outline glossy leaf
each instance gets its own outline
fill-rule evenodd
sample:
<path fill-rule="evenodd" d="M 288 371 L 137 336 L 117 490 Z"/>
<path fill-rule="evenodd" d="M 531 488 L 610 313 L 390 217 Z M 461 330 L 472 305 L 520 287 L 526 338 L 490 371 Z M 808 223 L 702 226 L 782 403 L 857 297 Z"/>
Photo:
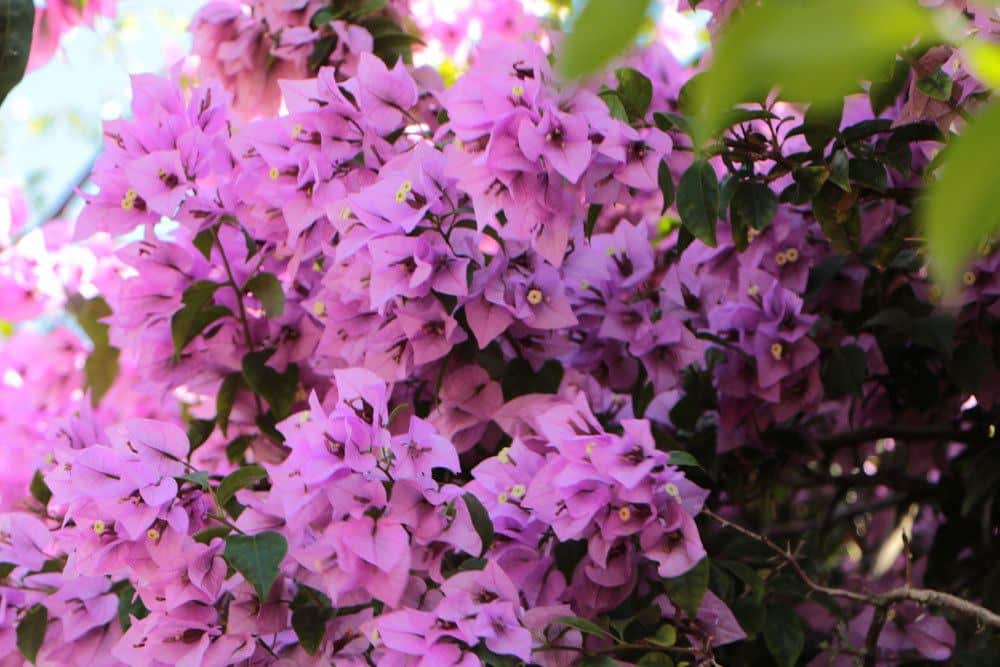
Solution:
<path fill-rule="evenodd" d="M 681 177 L 677 191 L 677 206 L 683 226 L 696 238 L 711 246 L 716 246 L 716 224 L 719 212 L 720 198 L 720 188 L 714 169 L 707 161 L 699 160 L 693 163 Z"/>
<path fill-rule="evenodd" d="M 278 575 L 279 567 L 288 550 L 287 540 L 280 534 L 269 530 L 253 535 L 230 535 L 226 540 L 224 559 L 253 586 L 260 600 L 265 599 Z"/>

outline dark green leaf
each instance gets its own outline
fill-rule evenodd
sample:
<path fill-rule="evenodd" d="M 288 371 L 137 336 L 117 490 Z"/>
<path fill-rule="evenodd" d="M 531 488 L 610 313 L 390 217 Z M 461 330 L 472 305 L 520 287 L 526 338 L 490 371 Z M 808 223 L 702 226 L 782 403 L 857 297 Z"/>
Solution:
<path fill-rule="evenodd" d="M 860 217 L 857 204 L 858 195 L 857 191 L 845 192 L 831 183 L 826 183 L 813 199 L 813 213 L 822 229 L 836 249 L 846 253 L 852 252 L 857 248 L 860 238 Z"/>
<path fill-rule="evenodd" d="M 838 150 L 833 154 L 830 164 L 830 172 L 829 181 L 836 185 L 846 192 L 851 190 L 849 179 L 849 159 L 847 153 L 843 150 Z"/>
<path fill-rule="evenodd" d="M 764 628 L 764 635 L 766 646 L 779 667 L 795 667 L 805 645 L 805 637 L 801 619 L 792 607 L 786 606 L 769 606 L 767 610 L 767 615 Z"/>
<path fill-rule="evenodd" d="M 130 628 L 132 621 L 132 617 L 139 619 L 145 618 L 149 613 L 142 600 L 136 593 L 136 591 L 132 584 L 126 580 L 118 583 L 112 590 L 117 589 L 118 601 L 117 618 L 122 629 L 126 631 Z"/>
<path fill-rule="evenodd" d="M 48 506 L 47 505 L 52 496 L 51 490 L 49 489 L 40 470 L 36 470 L 31 480 L 29 489 L 32 496 L 44 506 Z"/>
<path fill-rule="evenodd" d="M 213 526 L 205 529 L 195 534 L 193 538 L 195 541 L 206 545 L 216 538 L 224 538 L 231 533 L 231 529 L 227 526 Z"/>
<path fill-rule="evenodd" d="M 210 305 L 197 308 L 190 306 L 185 306 L 171 317 L 171 331 L 174 344 L 174 350 L 175 358 L 179 358 L 181 351 L 210 324 L 222 318 L 232 314 L 228 307 L 218 305 Z"/>
<path fill-rule="evenodd" d="M 504 397 L 508 401 L 519 396 L 531 393 L 556 393 L 561 383 L 564 371 L 562 365 L 554 360 L 546 361 L 540 370 L 535 371 L 527 360 L 519 358 L 507 363 L 501 385 Z"/>
<path fill-rule="evenodd" d="M 473 526 L 481 540 L 482 544 L 481 557 L 487 551 L 494 541 L 495 535 L 492 521 L 487 511 L 477 497 L 470 493 L 464 493 L 463 499 L 468 509 Z"/>
<path fill-rule="evenodd" d="M 0 580 L 6 579 L 17 566 L 15 563 L 4 562 L 0 562 Z"/>
<path fill-rule="evenodd" d="M 815 150 L 822 150 L 838 133 L 842 117 L 843 105 L 831 107 L 825 107 L 813 106 L 808 109 L 804 118 L 803 133 L 809 146 Z"/>
<path fill-rule="evenodd" d="M 670 207 L 674 200 L 675 196 L 675 187 L 670 169 L 665 160 L 661 160 L 658 169 L 658 185 L 663 198 L 663 203 L 661 209 L 661 216 Z"/>
<path fill-rule="evenodd" d="M 906 61 L 894 58 L 893 66 L 889 78 L 885 80 L 873 81 L 869 90 L 869 99 L 874 115 L 879 116 L 886 109 L 893 105 L 904 89 L 911 65 Z"/>
<path fill-rule="evenodd" d="M 90 391 L 91 404 L 96 407 L 112 386 L 120 371 L 120 349 L 105 345 L 95 347 L 87 357 L 84 366 L 85 388 Z"/>
<path fill-rule="evenodd" d="M 654 112 L 653 117 L 657 128 L 663 131 L 677 130 L 686 134 L 691 134 L 691 129 L 690 122 L 683 116 L 679 114 L 668 112 Z"/>
<path fill-rule="evenodd" d="M 260 480 L 267 478 L 267 473 L 264 468 L 256 464 L 251 464 L 239 468 L 225 477 L 220 484 L 216 493 L 219 505 L 223 506 L 227 504 L 237 491 L 251 486 Z"/>
<path fill-rule="evenodd" d="M 214 228 L 209 228 L 201 231 L 193 238 L 192 243 L 207 260 L 211 260 L 211 252 L 216 236 L 216 232 Z"/>
<path fill-rule="evenodd" d="M 216 399 L 216 420 L 223 435 L 227 434 L 230 416 L 238 389 L 243 385 L 243 377 L 241 372 L 235 372 L 226 376 L 220 386 Z"/>
<path fill-rule="evenodd" d="M 841 103 L 843 96 L 857 90 L 859 81 L 881 78 L 884 66 L 898 51 L 921 35 L 931 36 L 936 32 L 931 13 L 910 0 L 837 0 L 806 0 L 794 3 L 774 2 L 752 3 L 728 22 L 715 47 L 711 66 L 699 91 L 698 145 L 721 129 L 727 111 L 736 103 L 761 101 L 776 86 L 785 100 L 808 101 L 828 108 Z"/>
<path fill-rule="evenodd" d="M 649 642 L 658 646 L 667 647 L 675 646 L 677 639 L 677 631 L 676 627 L 670 624 L 662 624 L 657 630 L 654 636 L 648 639 Z"/>
<path fill-rule="evenodd" d="M 598 218 L 604 206 L 600 204 L 591 204 L 588 209 L 588 211 L 584 229 L 585 237 L 589 240 L 592 235 Z"/>
<path fill-rule="evenodd" d="M 184 475 L 180 479 L 192 482 L 206 491 L 210 491 L 211 490 L 208 473 L 204 471 L 194 471 Z"/>
<path fill-rule="evenodd" d="M 256 393 L 266 399 L 271 407 L 275 421 L 279 421 L 288 416 L 294 403 L 298 385 L 298 366 L 290 363 L 283 374 L 265 364 L 274 351 L 263 351 L 246 354 L 242 361 L 243 376 L 250 388 Z"/>
<path fill-rule="evenodd" d="M 231 535 L 227 537 L 224 555 L 225 560 L 253 586 L 260 600 L 264 600 L 277 578 L 280 564 L 288 550 L 287 540 L 277 532 L 267 531 L 253 535 Z"/>
<path fill-rule="evenodd" d="M 22 655 L 30 662 L 34 664 L 46 634 L 48 619 L 48 609 L 41 604 L 34 604 L 17 624 L 16 633 L 16 644 Z"/>
<path fill-rule="evenodd" d="M 232 463 L 238 463 L 243 457 L 250 444 L 254 441 L 253 435 L 245 434 L 236 437 L 227 444 L 226 449 L 226 455 L 228 460 Z"/>
<path fill-rule="evenodd" d="M 671 602 L 685 613 L 691 619 L 695 618 L 705 592 L 708 586 L 710 571 L 710 562 L 708 558 L 704 558 L 688 572 L 677 577 L 662 580 L 665 591 Z"/>
<path fill-rule="evenodd" d="M 642 120 L 645 116 L 652 99 L 653 89 L 650 79 L 635 69 L 629 68 L 619 68 L 615 72 L 618 83 L 617 93 L 627 112 L 629 120 L 634 121 Z"/>
<path fill-rule="evenodd" d="M 559 69 L 564 77 L 572 79 L 587 75 L 600 69 L 632 45 L 646 16 L 651 0 L 631 0 L 625 3 L 614 0 L 590 0 L 573 22 L 571 31 L 565 40 L 558 58 Z"/>
<path fill-rule="evenodd" d="M 680 179 L 677 192 L 677 207 L 683 226 L 695 237 L 710 246 L 716 246 L 716 222 L 719 214 L 720 194 L 719 184 L 714 169 L 706 160 L 696 160 L 685 172 Z"/>
<path fill-rule="evenodd" d="M 748 230 L 752 228 L 758 230 L 762 230 L 770 224 L 777 210 L 777 198 L 773 191 L 766 185 L 753 181 L 741 181 L 735 187 L 729 206 L 730 222 L 737 247 L 742 250 L 746 248 L 748 243 Z"/>
<path fill-rule="evenodd" d="M 34 0 L 0 0 L 0 33 L 3 37 L 0 41 L 0 105 L 10 92 L 23 78 L 31 49 L 35 13 Z"/>
<path fill-rule="evenodd" d="M 842 131 L 841 136 L 845 144 L 851 144 L 874 135 L 890 131 L 892 127 L 892 121 L 889 119 L 868 119 L 847 127 Z"/>
<path fill-rule="evenodd" d="M 552 623 L 559 625 L 565 625 L 577 629 L 586 634 L 608 638 L 613 638 L 609 631 L 593 622 L 585 618 L 573 616 L 561 616 L 553 619 Z"/>
<path fill-rule="evenodd" d="M 322 642 L 326 629 L 326 624 L 334 615 L 330 599 L 320 591 L 306 586 L 301 586 L 290 606 L 292 613 L 292 626 L 304 650 L 311 655 L 316 654 Z"/>
<path fill-rule="evenodd" d="M 244 292 L 252 293 L 263 305 L 268 316 L 275 319 L 283 314 L 285 305 L 285 295 L 280 282 L 274 274 L 264 272 L 253 276 L 244 286 Z"/>
<path fill-rule="evenodd" d="M 937 100 L 946 101 L 950 99 L 952 94 L 953 82 L 952 78 L 939 68 L 933 72 L 918 79 L 916 85 L 919 90 L 929 97 Z"/>
<path fill-rule="evenodd" d="M 190 445 L 190 451 L 193 452 L 203 444 L 211 434 L 215 426 L 215 419 L 191 419 L 188 424 L 188 428 L 187 433 Z"/>
<path fill-rule="evenodd" d="M 862 159 L 851 159 L 849 163 L 849 175 L 851 180 L 873 190 L 880 192 L 885 192 L 887 185 L 887 175 L 884 167 L 874 160 Z"/>

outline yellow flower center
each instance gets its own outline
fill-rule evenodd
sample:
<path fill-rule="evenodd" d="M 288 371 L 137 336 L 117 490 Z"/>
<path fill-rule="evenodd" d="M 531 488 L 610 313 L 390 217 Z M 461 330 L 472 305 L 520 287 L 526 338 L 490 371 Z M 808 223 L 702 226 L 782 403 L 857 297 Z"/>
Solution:
<path fill-rule="evenodd" d="M 517 484 L 512 487 L 510 491 L 510 495 L 516 499 L 520 499 L 524 497 L 526 493 L 526 487 L 522 484 Z"/>
<path fill-rule="evenodd" d="M 412 190 L 412 182 L 408 180 L 404 180 L 400 185 L 395 195 L 395 201 L 400 204 L 406 201 L 407 197 Z"/>
<path fill-rule="evenodd" d="M 785 250 L 785 257 L 788 263 L 796 263 L 800 256 L 799 252 L 797 248 L 789 248 Z"/>
<path fill-rule="evenodd" d="M 380 634 L 377 628 L 376 628 L 371 631 L 370 636 L 371 643 L 374 644 L 378 643 L 380 639 Z"/>
<path fill-rule="evenodd" d="M 590 282 L 586 280 L 582 280 L 580 284 L 580 289 L 583 290 L 588 290 L 590 287 Z"/>
<path fill-rule="evenodd" d="M 500 492 L 497 497 L 497 501 L 502 504 L 506 504 L 509 500 L 509 495 L 505 492 Z"/>
<path fill-rule="evenodd" d="M 970 286 L 974 285 L 976 281 L 976 277 L 974 273 L 970 271 L 968 271 L 963 274 L 962 281 L 966 286 Z"/>
<path fill-rule="evenodd" d="M 610 246 L 606 249 L 606 254 L 607 256 L 612 257 L 618 253 L 618 249 L 616 247 Z"/>
<path fill-rule="evenodd" d="M 756 284 L 751 284 L 747 289 L 747 295 L 751 297 L 757 297 L 760 292 L 760 286 Z"/>
<path fill-rule="evenodd" d="M 664 488 L 665 492 L 671 497 L 678 498 L 680 494 L 678 487 L 672 483 L 667 483 Z"/>
<path fill-rule="evenodd" d="M 280 170 L 276 167 L 271 167 L 268 173 L 270 180 L 277 180 L 280 175 Z"/>
<path fill-rule="evenodd" d="M 592 454 L 594 450 L 596 447 L 596 441 L 592 441 L 587 443 L 585 450 L 586 454 L 588 455 Z"/>
<path fill-rule="evenodd" d="M 789 261 L 785 252 L 779 251 L 774 257 L 775 263 L 779 266 L 783 266 Z"/>
<path fill-rule="evenodd" d="M 151 541 L 155 541 L 159 540 L 160 536 L 160 532 L 154 528 L 150 528 L 146 534 Z"/>
<path fill-rule="evenodd" d="M 313 310 L 314 314 L 318 317 L 323 317 L 326 312 L 326 308 L 324 303 L 316 301 L 313 306 Z"/>
<path fill-rule="evenodd" d="M 303 131 L 303 126 L 300 124 L 295 124 L 291 131 L 291 135 L 292 139 L 296 139 Z"/>
<path fill-rule="evenodd" d="M 783 354 L 783 348 L 782 343 L 776 342 L 771 345 L 770 350 L 771 355 L 775 361 L 781 361 Z"/>
<path fill-rule="evenodd" d="M 618 515 L 621 521 L 626 522 L 630 520 L 631 516 L 631 510 L 627 506 L 623 506 L 618 510 Z"/>
<path fill-rule="evenodd" d="M 340 212 L 340 218 L 343 220 L 348 220 L 352 214 L 351 208 L 345 206 Z"/>
<path fill-rule="evenodd" d="M 747 238 L 748 242 L 751 242 L 760 235 L 760 232 L 755 228 L 750 227 L 747 231 Z"/>
<path fill-rule="evenodd" d="M 121 208 L 127 211 L 132 210 L 138 197 L 138 193 L 133 189 L 129 188 L 125 193 L 120 203 Z"/>
<path fill-rule="evenodd" d="M 102 535 L 106 530 L 106 523 L 102 520 L 97 520 L 93 522 L 92 527 L 93 532 L 98 535 Z"/>
<path fill-rule="evenodd" d="M 935 285 L 930 287 L 929 292 L 929 297 L 932 302 L 936 303 L 940 301 L 943 295 L 943 290 L 939 286 Z"/>
<path fill-rule="evenodd" d="M 543 299 L 543 294 L 540 289 L 534 288 L 529 290 L 526 297 L 529 304 L 533 305 L 537 305 L 541 303 Z"/>
<path fill-rule="evenodd" d="M 523 96 L 525 91 L 523 86 L 518 84 L 513 86 L 511 91 L 513 96 L 516 98 Z"/>
<path fill-rule="evenodd" d="M 51 464 L 55 462 L 55 458 L 53 454 L 51 453 L 46 453 L 43 458 L 44 458 L 44 462 L 47 464 Z"/>
<path fill-rule="evenodd" d="M 510 449 L 509 447 L 503 447 L 497 454 L 497 458 L 501 463 L 506 464 L 510 464 L 511 460 L 509 455 Z"/>

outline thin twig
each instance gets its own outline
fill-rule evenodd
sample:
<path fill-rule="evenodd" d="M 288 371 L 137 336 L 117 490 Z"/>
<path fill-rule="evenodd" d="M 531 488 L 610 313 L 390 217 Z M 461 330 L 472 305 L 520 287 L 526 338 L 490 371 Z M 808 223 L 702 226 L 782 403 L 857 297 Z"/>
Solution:
<path fill-rule="evenodd" d="M 847 589 L 825 586 L 815 581 L 806 573 L 793 555 L 769 538 L 730 521 L 710 510 L 702 509 L 703 513 L 721 524 L 737 532 L 766 546 L 786 561 L 806 585 L 813 590 L 831 596 L 844 598 L 880 608 L 887 608 L 898 602 L 911 601 L 924 605 L 943 607 L 975 619 L 986 625 L 1000 629 L 1000 615 L 961 597 L 940 591 L 902 586 L 881 594 L 866 594 Z"/>

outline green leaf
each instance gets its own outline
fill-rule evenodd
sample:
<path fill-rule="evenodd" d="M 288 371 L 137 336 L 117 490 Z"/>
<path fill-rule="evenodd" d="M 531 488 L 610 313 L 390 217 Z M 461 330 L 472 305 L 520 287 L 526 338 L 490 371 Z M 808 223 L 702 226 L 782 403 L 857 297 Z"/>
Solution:
<path fill-rule="evenodd" d="M 812 102 L 818 106 L 831 107 L 840 103 L 843 96 L 859 89 L 859 80 L 882 79 L 885 64 L 920 35 L 934 37 L 935 31 L 932 13 L 910 0 L 804 0 L 792 3 L 771 0 L 747 5 L 745 11 L 736 14 L 721 34 L 715 49 L 712 63 L 697 91 L 699 97 L 697 125 L 698 145 L 721 129 L 727 112 L 736 103 L 762 101 L 777 86 L 783 100 Z"/>
<path fill-rule="evenodd" d="M 658 129 L 665 131 L 676 130 L 687 134 L 691 134 L 691 128 L 690 123 L 687 118 L 679 114 L 668 112 L 654 112 L 653 116 L 654 122 Z"/>
<path fill-rule="evenodd" d="M 207 260 L 211 260 L 211 250 L 215 241 L 216 233 L 215 229 L 211 227 L 201 231 L 193 238 L 192 243 Z"/>
<path fill-rule="evenodd" d="M 873 190 L 880 192 L 885 192 L 887 185 L 887 175 L 884 167 L 876 161 L 867 159 L 851 159 L 849 162 L 849 175 L 851 180 Z"/>
<path fill-rule="evenodd" d="M 849 159 L 845 150 L 838 150 L 833 155 L 830 164 L 830 170 L 829 181 L 837 186 L 846 192 L 850 192 L 851 188 L 849 180 Z"/>
<path fill-rule="evenodd" d="M 624 3 L 617 0 L 590 0 L 573 23 L 571 31 L 567 36 L 558 57 L 559 70 L 565 78 L 575 79 L 597 71 L 632 45 L 640 30 L 650 4 L 650 0 L 630 0 Z"/>
<path fill-rule="evenodd" d="M 742 250 L 748 246 L 748 230 L 752 228 L 758 230 L 762 230 L 770 224 L 777 210 L 777 197 L 767 185 L 753 181 L 741 181 L 736 186 L 729 204 L 729 217 L 737 247 Z"/>
<path fill-rule="evenodd" d="M 994 103 L 968 123 L 960 134 L 954 138 L 946 148 L 944 161 L 939 171 L 940 177 L 929 185 L 923 206 L 920 210 L 931 268 L 942 289 L 949 294 L 956 293 L 963 267 L 983 240 L 991 237 L 1000 227 L 1000 208 L 996 204 L 996 195 L 1000 190 L 1000 171 L 983 166 L 992 164 L 1000 148 L 1000 105 Z"/>
<path fill-rule="evenodd" d="M 96 346 L 86 359 L 84 365 L 85 388 L 90 391 L 92 405 L 96 407 L 112 386 L 120 371 L 120 351 L 117 347 L 105 346 Z"/>
<path fill-rule="evenodd" d="M 665 160 L 661 160 L 658 169 L 658 183 L 660 191 L 663 197 L 663 203 L 661 209 L 661 216 L 670 207 L 674 200 L 675 196 L 675 187 L 670 169 Z"/>
<path fill-rule="evenodd" d="M 277 578 L 280 564 L 288 550 L 288 544 L 284 537 L 277 532 L 267 531 L 252 535 L 231 535 L 226 538 L 226 547 L 223 555 L 225 560 L 253 586 L 260 600 L 264 600 Z"/>
<path fill-rule="evenodd" d="M 222 284 L 211 281 L 201 280 L 194 283 L 185 290 L 182 296 L 183 307 L 174 314 L 171 319 L 171 330 L 174 347 L 174 359 L 178 359 L 182 350 L 210 324 L 221 318 L 233 313 L 225 306 L 211 304 L 214 293 Z"/>
<path fill-rule="evenodd" d="M 30 662 L 34 664 L 45 637 L 48 620 L 48 609 L 41 604 L 34 604 L 17 624 L 16 633 L 16 644 L 22 655 Z"/>
<path fill-rule="evenodd" d="M 600 204 L 591 204 L 588 209 L 587 216 L 584 227 L 585 237 L 589 240 L 592 236 L 597 220 L 604 206 Z"/>
<path fill-rule="evenodd" d="M 476 496 L 470 493 L 464 493 L 463 499 L 468 509 L 473 526 L 481 540 L 482 544 L 482 548 L 480 556 L 484 555 L 492 544 L 495 538 L 494 526 L 488 512 Z"/>
<path fill-rule="evenodd" d="M 654 636 L 648 639 L 649 642 L 658 646 L 667 647 L 675 646 L 677 639 L 677 631 L 676 627 L 670 624 L 664 624 L 659 627 Z"/>
<path fill-rule="evenodd" d="M 265 469 L 259 465 L 255 464 L 251 464 L 239 468 L 225 477 L 220 484 L 216 493 L 216 497 L 220 506 L 225 506 L 237 491 L 251 486 L 260 480 L 267 478 L 267 473 Z"/>
<path fill-rule="evenodd" d="M 677 206 L 682 224 L 694 237 L 713 247 L 716 245 L 716 222 L 719 214 L 720 194 L 719 184 L 714 169 L 706 160 L 696 160 L 681 177 L 677 192 Z"/>
<path fill-rule="evenodd" d="M 224 538 L 231 533 L 231 529 L 227 526 L 213 526 L 200 531 L 193 536 L 194 540 L 199 543 L 206 544 L 210 543 L 214 538 Z"/>
<path fill-rule="evenodd" d="M 841 121 L 843 109 L 842 105 L 830 108 L 819 106 L 811 106 L 806 113 L 803 125 L 803 133 L 809 146 L 814 150 L 821 151 L 838 133 Z"/>
<path fill-rule="evenodd" d="M 710 570 L 710 562 L 708 558 L 703 558 L 700 562 L 687 572 L 677 577 L 662 580 L 665 591 L 670 601 L 684 612 L 691 619 L 695 618 L 705 592 L 708 586 Z"/>
<path fill-rule="evenodd" d="M 0 34 L 4 35 L 0 43 L 0 104 L 24 76 L 31 49 L 35 13 L 34 0 L 0 0 Z"/>
<path fill-rule="evenodd" d="M 669 452 L 669 457 L 668 464 L 681 467 L 701 467 L 696 458 L 691 454 L 687 452 L 678 450 Z"/>
<path fill-rule="evenodd" d="M 215 426 L 215 419 L 191 419 L 188 424 L 187 433 L 190 445 L 191 453 L 204 444 L 213 431 Z"/>
<path fill-rule="evenodd" d="M 628 113 L 622 100 L 617 91 L 609 89 L 605 89 L 598 93 L 598 95 L 608 108 L 610 115 L 614 118 L 628 123 Z"/>
<path fill-rule="evenodd" d="M 571 627 L 590 635 L 608 638 L 614 638 L 609 631 L 593 622 L 585 618 L 573 616 L 561 616 L 553 619 L 552 623 Z"/>
<path fill-rule="evenodd" d="M 638 71 L 632 68 L 621 68 L 614 71 L 619 84 L 617 92 L 628 114 L 628 119 L 633 121 L 642 120 L 645 116 L 652 99 L 653 89 L 650 79 Z"/>
<path fill-rule="evenodd" d="M 180 479 L 192 482 L 206 491 L 210 491 L 211 487 L 209 483 L 209 477 L 207 471 L 194 471 L 184 475 Z"/>
<path fill-rule="evenodd" d="M 334 615 L 330 599 L 320 591 L 301 584 L 299 589 L 290 606 L 292 613 L 292 626 L 304 650 L 311 655 L 315 655 L 319 649 L 326 631 L 326 624 Z"/>
<path fill-rule="evenodd" d="M 6 579 L 17 566 L 15 563 L 5 562 L 0 562 L 0 580 Z"/>
<path fill-rule="evenodd" d="M 294 403 L 298 384 L 298 366 L 294 364 L 289 364 L 284 372 L 280 373 L 265 364 L 273 353 L 273 349 L 258 352 L 248 353 L 242 360 L 243 375 L 249 387 L 256 393 L 266 399 L 271 407 L 275 421 L 279 421 L 288 416 Z"/>
<path fill-rule="evenodd" d="M 149 613 L 142 600 L 136 593 L 134 586 L 128 580 L 117 583 L 111 590 L 117 589 L 118 601 L 117 618 L 122 629 L 126 631 L 130 628 L 132 621 L 132 617 L 139 619 L 145 618 Z"/>
<path fill-rule="evenodd" d="M 910 68 L 910 64 L 906 61 L 894 58 L 891 73 L 887 79 L 872 81 L 869 91 L 870 104 L 874 115 L 878 116 L 886 109 L 893 105 L 903 91 L 907 81 Z"/>
<path fill-rule="evenodd" d="M 48 506 L 47 505 L 52 496 L 51 490 L 49 489 L 40 470 L 36 470 L 31 480 L 29 489 L 32 496 L 44 506 Z"/>
<path fill-rule="evenodd" d="M 659 652 L 644 654 L 636 664 L 640 667 L 674 667 L 673 659 L 667 654 Z"/>
<path fill-rule="evenodd" d="M 223 435 L 227 434 L 230 416 L 238 389 L 243 385 L 243 375 L 239 372 L 235 372 L 226 376 L 220 386 L 216 399 L 216 420 Z"/>
<path fill-rule="evenodd" d="M 786 606 L 768 606 L 764 629 L 764 637 L 766 646 L 779 667 L 794 667 L 803 651 L 805 639 L 802 621 L 792 607 Z"/>
<path fill-rule="evenodd" d="M 274 274 L 265 272 L 253 276 L 244 286 L 244 292 L 252 293 L 263 305 L 268 316 L 275 319 L 283 314 L 285 306 L 285 295 L 280 282 Z"/>
<path fill-rule="evenodd" d="M 238 463 L 243 457 L 250 444 L 254 441 L 253 435 L 245 434 L 236 437 L 227 444 L 226 449 L 226 455 L 228 460 L 232 463 Z"/>
<path fill-rule="evenodd" d="M 937 100 L 946 101 L 950 99 L 952 94 L 953 82 L 952 78 L 939 68 L 933 72 L 918 79 L 916 83 L 917 88 L 927 96 Z"/>

